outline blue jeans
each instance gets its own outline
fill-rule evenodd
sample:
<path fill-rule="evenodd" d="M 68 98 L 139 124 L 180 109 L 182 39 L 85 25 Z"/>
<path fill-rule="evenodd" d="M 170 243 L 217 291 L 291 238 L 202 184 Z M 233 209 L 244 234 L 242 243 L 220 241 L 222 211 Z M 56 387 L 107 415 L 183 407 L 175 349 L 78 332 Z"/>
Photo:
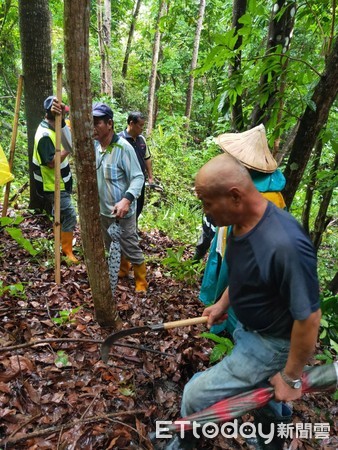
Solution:
<path fill-rule="evenodd" d="M 249 390 L 259 387 L 268 385 L 268 379 L 284 367 L 288 357 L 290 342 L 284 339 L 264 336 L 254 332 L 244 330 L 242 325 L 239 321 L 233 335 L 235 341 L 235 345 L 231 354 L 223 358 L 221 362 L 203 372 L 196 373 L 184 388 L 181 410 L 182 417 L 192 414 L 210 406 L 219 401 Z M 269 405 L 275 416 L 281 414 L 282 404 L 271 401 Z"/>
<path fill-rule="evenodd" d="M 76 216 L 76 212 L 71 200 L 71 195 L 65 191 L 60 191 L 60 216 L 61 228 L 63 232 L 74 231 L 77 221 Z M 52 206 L 52 213 L 54 217 L 54 192 L 52 193 L 44 193 L 44 197 L 49 201 Z"/>

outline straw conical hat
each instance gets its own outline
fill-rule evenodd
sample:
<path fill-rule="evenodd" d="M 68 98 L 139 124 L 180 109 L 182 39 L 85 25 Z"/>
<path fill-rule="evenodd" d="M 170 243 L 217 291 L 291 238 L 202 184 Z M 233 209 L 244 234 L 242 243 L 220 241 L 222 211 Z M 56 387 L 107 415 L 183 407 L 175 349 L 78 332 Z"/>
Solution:
<path fill-rule="evenodd" d="M 240 133 L 228 133 L 222 134 L 215 138 L 215 142 L 220 146 L 222 150 L 230 154 L 243 163 L 247 168 L 266 173 L 273 173 L 277 168 L 277 163 L 269 150 L 264 125 L 261 124 L 247 131 Z"/>

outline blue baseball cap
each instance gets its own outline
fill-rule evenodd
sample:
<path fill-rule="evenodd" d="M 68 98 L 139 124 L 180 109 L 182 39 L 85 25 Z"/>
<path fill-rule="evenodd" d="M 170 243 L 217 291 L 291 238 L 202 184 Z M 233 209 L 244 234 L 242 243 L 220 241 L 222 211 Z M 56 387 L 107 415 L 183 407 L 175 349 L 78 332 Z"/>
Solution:
<path fill-rule="evenodd" d="M 110 107 L 103 103 L 99 102 L 98 102 L 94 104 L 93 103 L 92 113 L 94 117 L 100 117 L 107 116 L 113 119 L 113 112 Z"/>
<path fill-rule="evenodd" d="M 52 106 L 53 100 L 55 97 L 56 96 L 50 96 L 46 98 L 44 102 L 44 108 L 45 110 L 49 110 Z"/>

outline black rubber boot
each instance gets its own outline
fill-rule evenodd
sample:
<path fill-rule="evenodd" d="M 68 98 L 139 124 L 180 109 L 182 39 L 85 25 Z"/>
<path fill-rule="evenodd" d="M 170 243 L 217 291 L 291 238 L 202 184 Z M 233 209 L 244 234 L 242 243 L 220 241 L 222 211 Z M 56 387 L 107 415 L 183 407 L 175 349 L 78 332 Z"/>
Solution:
<path fill-rule="evenodd" d="M 256 426 L 256 430 L 258 431 L 258 423 L 261 426 L 263 434 L 266 435 L 270 433 L 272 423 L 274 426 L 274 436 L 271 442 L 265 443 L 265 439 L 259 435 L 257 431 L 257 442 L 254 444 L 250 444 L 255 446 L 256 450 L 283 450 L 284 448 L 285 438 L 279 437 L 278 434 L 278 424 L 287 424 L 292 422 L 292 412 L 290 408 L 285 404 L 282 405 L 283 411 L 283 415 L 279 416 L 274 415 L 272 411 L 267 407 L 254 411 L 254 422 Z"/>
<path fill-rule="evenodd" d="M 175 434 L 170 440 L 165 443 L 161 442 L 161 443 L 157 442 L 153 432 L 149 436 L 155 450 L 194 450 L 196 447 L 196 439 L 193 435 L 191 431 L 187 431 L 183 440 L 179 435 Z"/>

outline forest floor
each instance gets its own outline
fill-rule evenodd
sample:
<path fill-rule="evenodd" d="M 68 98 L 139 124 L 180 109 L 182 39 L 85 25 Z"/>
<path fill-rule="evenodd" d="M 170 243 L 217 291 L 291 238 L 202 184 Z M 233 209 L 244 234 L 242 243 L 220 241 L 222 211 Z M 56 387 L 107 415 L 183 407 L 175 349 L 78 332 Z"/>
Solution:
<path fill-rule="evenodd" d="M 46 265 L 46 260 L 52 261 L 52 254 L 33 258 L 2 229 L 0 236 L 0 273 L 2 285 L 2 300 L 0 306 L 0 449 L 57 449 L 61 450 L 80 449 L 140 449 L 151 450 L 153 446 L 148 437 L 149 432 L 155 431 L 156 420 L 173 420 L 180 417 L 179 408 L 183 386 L 196 371 L 203 370 L 209 366 L 209 357 L 213 344 L 199 335 L 207 329 L 202 325 L 159 332 L 148 332 L 132 336 L 122 341 L 133 347 L 114 346 L 107 365 L 100 359 L 100 344 L 112 331 L 100 327 L 95 320 L 93 303 L 84 263 L 69 267 L 62 261 L 60 286 L 55 284 L 53 265 Z M 161 264 L 166 248 L 178 245 L 160 232 L 154 231 L 150 233 L 141 233 L 141 243 L 147 259 L 149 289 L 146 294 L 135 294 L 133 278 L 119 281 L 115 296 L 124 328 L 199 316 L 204 311 L 198 300 L 198 284 L 191 286 L 174 280 Z M 293 449 L 338 449 L 337 431 L 334 426 L 338 409 L 330 394 L 307 394 L 294 404 L 293 423 L 312 424 L 330 423 L 330 437 L 324 440 L 317 440 L 308 434 L 288 440 Z M 27 214 L 20 226 L 24 236 L 32 241 L 43 238 L 52 239 L 52 224 L 46 217 Z M 239 437 L 230 439 L 220 437 L 210 440 L 201 440 L 197 448 L 201 450 L 232 449 L 249 449 L 243 438 Z M 5 290 L 4 286 L 20 284 L 25 287 L 21 296 L 19 289 Z M 143 346 L 162 353 L 152 353 L 139 348 Z M 192 256 L 192 249 L 187 249 L 186 257 Z M 77 233 L 77 248 L 80 248 L 80 237 Z"/>

